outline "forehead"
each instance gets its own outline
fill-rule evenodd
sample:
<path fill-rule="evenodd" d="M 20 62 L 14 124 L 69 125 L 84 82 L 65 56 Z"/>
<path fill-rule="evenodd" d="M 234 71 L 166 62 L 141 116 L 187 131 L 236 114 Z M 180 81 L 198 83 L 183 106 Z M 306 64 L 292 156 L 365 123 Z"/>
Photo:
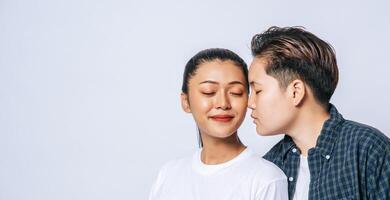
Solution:
<path fill-rule="evenodd" d="M 193 75 L 193 79 L 198 80 L 202 80 L 207 79 L 224 82 L 224 81 L 228 82 L 230 81 L 241 80 L 245 79 L 244 74 L 242 70 L 239 66 L 237 66 L 231 61 L 226 61 L 214 60 L 212 61 L 208 61 L 199 65 L 194 76 Z"/>
<path fill-rule="evenodd" d="M 251 64 L 249 71 L 249 83 L 253 86 L 257 85 L 267 87 L 279 87 L 279 81 L 275 78 L 273 76 L 269 75 L 266 73 L 266 69 L 268 65 L 268 63 L 267 59 L 263 58 L 254 58 Z"/>
<path fill-rule="evenodd" d="M 264 58 L 259 58 L 255 57 L 252 62 L 249 69 L 249 80 L 252 81 L 264 78 L 264 76 L 267 76 L 266 72 L 266 68 L 268 64 L 267 60 Z"/>

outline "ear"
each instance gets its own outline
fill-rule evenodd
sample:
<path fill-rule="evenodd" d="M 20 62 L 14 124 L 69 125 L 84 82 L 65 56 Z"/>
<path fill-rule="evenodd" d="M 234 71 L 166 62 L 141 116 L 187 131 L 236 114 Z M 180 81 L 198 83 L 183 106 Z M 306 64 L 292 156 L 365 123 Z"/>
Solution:
<path fill-rule="evenodd" d="M 301 80 L 298 79 L 294 80 L 290 83 L 289 88 L 290 91 L 288 92 L 291 94 L 292 102 L 294 105 L 294 106 L 298 106 L 299 105 L 303 102 L 303 100 L 306 94 L 306 87 L 303 81 Z"/>
<path fill-rule="evenodd" d="M 182 93 L 181 94 L 181 102 L 182 108 L 185 112 L 190 113 L 191 113 L 191 111 L 189 101 L 188 94 Z"/>

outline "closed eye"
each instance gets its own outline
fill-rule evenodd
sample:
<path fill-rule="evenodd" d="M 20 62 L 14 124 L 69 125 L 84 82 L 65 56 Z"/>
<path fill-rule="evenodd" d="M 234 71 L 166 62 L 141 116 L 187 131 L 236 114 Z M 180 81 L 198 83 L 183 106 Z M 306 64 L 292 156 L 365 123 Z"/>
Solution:
<path fill-rule="evenodd" d="M 230 94 L 234 95 L 235 96 L 242 96 L 244 94 L 240 92 L 240 93 L 231 92 Z"/>
<path fill-rule="evenodd" d="M 202 94 L 207 96 L 211 96 L 215 94 L 215 92 L 202 92 Z"/>

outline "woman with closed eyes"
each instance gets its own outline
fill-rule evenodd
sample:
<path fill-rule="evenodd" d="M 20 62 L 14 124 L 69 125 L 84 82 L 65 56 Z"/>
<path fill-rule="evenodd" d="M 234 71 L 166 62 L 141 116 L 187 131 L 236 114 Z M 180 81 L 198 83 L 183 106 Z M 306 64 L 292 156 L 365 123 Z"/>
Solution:
<path fill-rule="evenodd" d="M 191 58 L 185 67 L 183 78 L 181 100 L 183 110 L 192 115 L 198 127 L 201 148 L 189 157 L 168 162 L 161 169 L 151 191 L 149 200 L 255 200 L 283 200 L 288 199 L 287 192 L 287 183 L 285 175 L 280 169 L 270 162 L 265 160 L 251 151 L 240 141 L 237 132 L 245 117 L 247 106 L 249 86 L 247 77 L 248 72 L 246 63 L 236 54 L 228 49 L 205 49 Z"/>

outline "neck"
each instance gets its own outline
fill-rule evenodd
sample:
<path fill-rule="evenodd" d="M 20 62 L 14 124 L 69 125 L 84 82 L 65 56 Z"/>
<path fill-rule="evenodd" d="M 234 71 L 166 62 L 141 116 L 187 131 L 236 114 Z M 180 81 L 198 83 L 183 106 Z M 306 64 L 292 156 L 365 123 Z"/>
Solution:
<path fill-rule="evenodd" d="M 292 138 L 294 142 L 300 150 L 303 156 L 308 156 L 308 150 L 315 147 L 319 136 L 323 127 L 325 121 L 330 118 L 329 112 L 322 107 L 316 104 L 317 105 L 306 106 L 301 108 L 301 112 L 298 115 L 294 124 L 297 124 L 288 131 L 288 135 Z"/>
<path fill-rule="evenodd" d="M 202 150 L 201 155 L 201 159 L 203 163 L 208 164 L 218 164 L 226 162 L 234 158 L 242 152 L 246 148 L 239 139 L 236 132 L 230 136 L 226 138 L 220 138 L 210 137 L 210 136 L 206 134 L 202 134 L 203 149 Z"/>

